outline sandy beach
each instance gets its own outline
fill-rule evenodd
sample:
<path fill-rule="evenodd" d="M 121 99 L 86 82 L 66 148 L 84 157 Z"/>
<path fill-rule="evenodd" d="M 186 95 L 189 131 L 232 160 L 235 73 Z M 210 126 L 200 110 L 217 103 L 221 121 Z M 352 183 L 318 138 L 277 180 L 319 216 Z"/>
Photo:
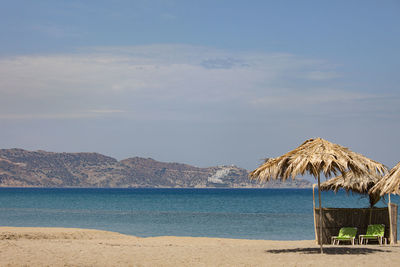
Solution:
<path fill-rule="evenodd" d="M 181 237 L 162 237 L 140 238 L 107 231 L 63 228 L 36 228 L 0 227 L 0 266 L 322 266 L 399 266 L 400 260 L 400 245 L 390 246 L 369 245 L 357 246 L 326 246 L 324 255 L 319 255 L 319 248 L 313 240 L 297 241 L 279 241 Z"/>

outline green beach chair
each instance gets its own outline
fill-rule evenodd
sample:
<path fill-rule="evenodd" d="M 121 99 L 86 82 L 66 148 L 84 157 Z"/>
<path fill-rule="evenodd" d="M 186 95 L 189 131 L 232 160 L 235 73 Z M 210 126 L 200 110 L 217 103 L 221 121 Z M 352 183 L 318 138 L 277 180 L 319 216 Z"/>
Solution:
<path fill-rule="evenodd" d="M 355 239 L 357 231 L 357 228 L 355 227 L 342 227 L 339 231 L 339 232 L 338 236 L 333 236 L 331 237 L 332 245 L 335 245 L 335 242 L 338 246 L 340 241 L 351 241 L 352 245 L 356 244 L 355 243 Z"/>
<path fill-rule="evenodd" d="M 359 235 L 359 240 L 360 244 L 363 244 L 364 239 L 365 241 L 365 243 L 368 244 L 368 240 L 376 240 L 378 241 L 380 245 L 382 245 L 384 240 L 386 246 L 387 240 L 384 236 L 385 229 L 385 225 L 381 224 L 374 224 L 372 225 L 368 225 L 367 231 L 365 235 Z"/>

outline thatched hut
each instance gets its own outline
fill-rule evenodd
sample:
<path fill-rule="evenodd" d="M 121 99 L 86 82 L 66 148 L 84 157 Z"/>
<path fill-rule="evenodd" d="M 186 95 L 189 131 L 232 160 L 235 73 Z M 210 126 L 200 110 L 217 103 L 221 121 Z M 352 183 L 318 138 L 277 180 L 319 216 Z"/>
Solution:
<path fill-rule="evenodd" d="M 325 177 L 341 174 L 345 175 L 346 172 L 351 171 L 357 176 L 368 175 L 372 173 L 383 174 L 386 172 L 385 166 L 362 155 L 351 151 L 348 148 L 332 143 L 321 138 L 317 138 L 307 140 L 297 148 L 279 157 L 267 159 L 262 165 L 249 174 L 250 179 L 256 179 L 260 181 L 267 181 L 271 179 L 280 179 L 284 181 L 291 177 L 293 180 L 298 174 L 303 175 L 307 173 L 312 175 L 318 180 L 319 196 L 319 211 L 321 211 L 319 218 L 319 231 L 318 240 L 321 247 L 321 253 L 323 253 L 322 246 L 322 215 L 320 189 L 320 174 L 323 173 Z"/>
<path fill-rule="evenodd" d="M 388 194 L 389 196 L 389 202 L 388 206 L 390 215 L 390 226 L 392 230 L 390 232 L 390 240 L 391 244 L 397 243 L 397 206 L 391 203 L 390 198 L 390 194 L 395 194 L 400 195 L 400 161 L 396 166 L 391 169 L 389 173 L 378 182 L 375 186 L 370 189 L 369 194 L 377 194 L 381 196 Z"/>
<path fill-rule="evenodd" d="M 372 188 L 371 187 L 370 193 L 374 194 L 378 194 L 382 196 L 386 194 L 395 194 L 400 195 L 400 161 L 396 166 L 392 168 L 388 174 L 384 177 Z"/>
<path fill-rule="evenodd" d="M 341 175 L 331 179 L 321 184 L 321 191 L 327 191 L 331 190 L 335 192 L 342 188 L 348 192 L 353 192 L 369 196 L 370 208 L 355 208 L 351 209 L 347 208 L 324 208 L 324 218 L 328 220 L 324 224 L 324 230 L 325 238 L 336 234 L 340 228 L 345 225 L 350 226 L 357 227 L 360 233 L 365 233 L 366 230 L 369 224 L 385 224 L 385 237 L 390 239 L 391 244 L 397 243 L 397 206 L 389 203 L 388 208 L 374 208 L 374 205 L 379 201 L 381 197 L 378 192 L 371 192 L 370 189 L 381 180 L 384 178 L 380 175 L 374 174 L 366 175 L 361 177 L 355 176 L 353 172 L 347 172 L 345 175 Z"/>
<path fill-rule="evenodd" d="M 382 179 L 382 176 L 377 174 L 370 174 L 361 176 L 357 176 L 352 172 L 348 172 L 344 175 L 340 175 L 336 177 L 322 183 L 321 188 L 322 191 L 328 191 L 332 190 L 336 193 L 340 189 L 344 189 L 347 193 L 352 192 L 357 193 L 363 195 L 368 195 L 371 209 L 380 199 L 380 195 L 376 193 L 369 193 L 369 190 L 378 182 Z"/>

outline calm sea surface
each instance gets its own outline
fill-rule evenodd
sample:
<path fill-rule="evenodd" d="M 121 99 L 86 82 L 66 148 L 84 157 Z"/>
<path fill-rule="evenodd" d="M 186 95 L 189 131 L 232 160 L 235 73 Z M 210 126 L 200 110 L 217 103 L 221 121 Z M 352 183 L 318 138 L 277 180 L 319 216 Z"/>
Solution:
<path fill-rule="evenodd" d="M 113 231 L 142 237 L 167 235 L 174 236 L 196 236 L 280 240 L 291 240 L 314 239 L 312 204 L 312 189 L 306 189 L 66 189 L 0 188 L 0 226 L 64 227 L 89 228 Z M 322 194 L 322 207 L 368 207 L 368 199 L 359 195 L 348 195 L 344 192 L 336 193 L 328 192 Z M 400 204 L 399 198 L 392 195 L 392 202 Z M 381 201 L 377 206 L 386 206 Z"/>

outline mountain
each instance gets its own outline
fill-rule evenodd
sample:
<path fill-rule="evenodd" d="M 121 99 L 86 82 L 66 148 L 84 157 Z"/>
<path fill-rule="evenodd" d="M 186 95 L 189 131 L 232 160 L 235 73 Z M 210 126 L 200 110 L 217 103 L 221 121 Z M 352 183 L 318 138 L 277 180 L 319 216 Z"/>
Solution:
<path fill-rule="evenodd" d="M 204 168 L 200 168 L 185 164 L 160 162 L 150 158 L 135 157 L 119 161 L 111 157 L 96 153 L 60 153 L 41 151 L 29 151 L 21 149 L 0 149 L 0 186 L 5 187 L 102 187 L 107 188 L 118 187 L 122 188 L 129 187 L 139 187 L 208 188 L 216 187 L 239 188 L 300 188 L 311 187 L 311 183 L 302 179 L 287 182 L 273 181 L 261 184 L 248 179 L 248 171 L 234 166 L 220 166 Z"/>

